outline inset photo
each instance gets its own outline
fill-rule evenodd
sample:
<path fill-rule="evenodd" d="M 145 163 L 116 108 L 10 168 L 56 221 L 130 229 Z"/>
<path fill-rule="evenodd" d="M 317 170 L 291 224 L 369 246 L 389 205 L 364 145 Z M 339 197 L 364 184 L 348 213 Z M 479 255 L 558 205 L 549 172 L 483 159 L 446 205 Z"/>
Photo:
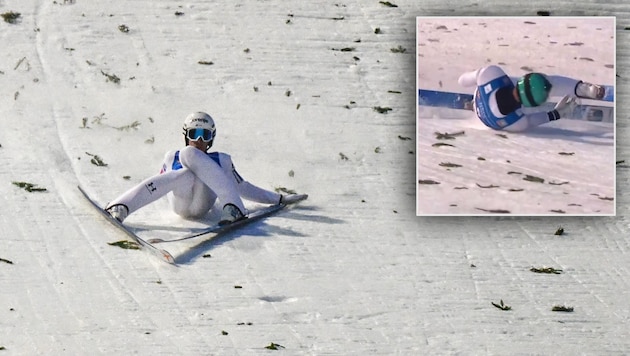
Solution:
<path fill-rule="evenodd" d="M 416 208 L 417 216 L 465 216 L 488 215 L 534 216 L 614 216 L 616 187 L 615 114 L 616 50 L 615 17 L 417 17 L 417 25 Z"/>

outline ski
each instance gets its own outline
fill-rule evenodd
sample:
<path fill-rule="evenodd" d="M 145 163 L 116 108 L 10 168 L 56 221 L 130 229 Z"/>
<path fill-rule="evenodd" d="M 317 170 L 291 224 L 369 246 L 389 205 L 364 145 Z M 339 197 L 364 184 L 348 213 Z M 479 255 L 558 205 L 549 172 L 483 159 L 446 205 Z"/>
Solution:
<path fill-rule="evenodd" d="M 267 217 L 276 213 L 282 210 L 288 206 L 287 204 L 276 204 L 252 211 L 246 218 L 226 225 L 213 225 L 199 231 L 194 232 L 179 238 L 166 240 L 157 238 L 155 239 L 150 239 L 147 241 L 153 244 L 182 241 L 200 237 L 209 234 L 214 234 L 213 238 L 219 235 L 227 233 L 236 229 Z M 305 194 L 304 198 L 291 204 L 292 205 L 308 198 Z"/>
<path fill-rule="evenodd" d="M 125 233 L 129 237 L 135 241 L 146 250 L 150 252 L 162 260 L 170 264 L 175 264 L 175 259 L 168 251 L 158 248 L 149 242 L 141 238 L 117 220 L 109 215 L 96 201 L 89 196 L 81 186 L 77 186 L 82 194 L 100 214 L 102 217 Z"/>
<path fill-rule="evenodd" d="M 614 102 L 614 86 L 608 85 L 603 85 L 603 86 L 605 89 L 605 94 L 602 100 L 605 101 L 610 102 Z"/>
<path fill-rule="evenodd" d="M 472 100 L 474 95 L 459 93 L 431 90 L 418 89 L 418 105 L 422 106 L 441 107 L 453 109 L 473 110 Z M 571 116 L 572 119 L 577 119 L 581 120 L 607 122 L 614 122 L 614 108 L 610 102 L 614 96 L 612 86 L 606 86 L 606 94 L 600 105 L 581 104 L 576 106 Z M 552 110 L 556 103 L 549 102 L 540 107 L 547 110 Z M 594 102 L 598 102 L 590 99 L 582 99 Z"/>

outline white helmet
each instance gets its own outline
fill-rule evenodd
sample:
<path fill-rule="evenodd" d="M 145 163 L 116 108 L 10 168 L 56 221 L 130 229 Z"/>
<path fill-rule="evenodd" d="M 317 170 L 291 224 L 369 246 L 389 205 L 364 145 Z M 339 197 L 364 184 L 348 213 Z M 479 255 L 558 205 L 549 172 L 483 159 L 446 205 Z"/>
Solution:
<path fill-rule="evenodd" d="M 213 141 L 216 134 L 216 129 L 214 121 L 211 116 L 203 112 L 196 112 L 187 116 L 184 122 L 183 129 L 186 144 L 187 146 L 190 139 L 195 141 L 200 139 L 209 143 L 208 148 L 212 146 Z"/>

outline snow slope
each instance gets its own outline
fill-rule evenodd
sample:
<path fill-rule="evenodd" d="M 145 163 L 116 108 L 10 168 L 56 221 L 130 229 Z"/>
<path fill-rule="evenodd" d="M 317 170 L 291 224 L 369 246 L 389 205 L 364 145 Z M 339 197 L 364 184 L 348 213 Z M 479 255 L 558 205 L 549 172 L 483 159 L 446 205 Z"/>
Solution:
<path fill-rule="evenodd" d="M 418 161 L 417 211 L 418 215 L 451 214 L 474 215 L 498 212 L 522 215 L 573 214 L 615 215 L 615 148 L 614 125 L 609 123 L 568 120 L 560 120 L 524 133 L 502 133 L 486 128 L 473 113 L 420 106 L 418 110 Z M 510 76 L 520 76 L 531 71 L 571 77 L 594 83 L 615 85 L 615 17 L 521 17 L 507 18 L 485 17 L 464 17 L 444 18 L 420 17 L 417 22 L 418 34 L 418 88 L 472 93 L 472 89 L 459 87 L 457 80 L 460 74 L 488 65 L 500 65 Z M 446 141 L 435 133 L 453 133 L 463 131 L 465 135 Z M 586 38 L 585 32 L 593 34 Z"/>
<path fill-rule="evenodd" d="M 0 23 L 0 166 L 0 241 L 0 352 L 10 355 L 61 354 L 111 354 L 254 355 L 278 352 L 264 348 L 272 343 L 285 347 L 280 353 L 294 355 L 527 354 L 625 354 L 629 348 L 628 331 L 628 181 L 624 164 L 617 167 L 617 216 L 605 218 L 419 218 L 415 216 L 415 16 L 490 13 L 505 15 L 514 10 L 493 4 L 395 1 L 396 7 L 365 1 L 290 3 L 278 0 L 225 3 L 198 1 L 74 1 L 2 0 L 0 12 L 21 12 L 18 24 Z M 215 147 L 231 154 L 242 176 L 263 187 L 283 187 L 310 194 L 309 200 L 294 209 L 223 238 L 178 254 L 179 268 L 162 263 L 147 253 L 107 245 L 124 237 L 92 212 L 75 187 L 80 184 L 103 203 L 157 171 L 165 151 L 182 146 L 180 131 L 183 118 L 193 110 L 207 110 L 216 118 L 219 137 Z M 571 4 L 574 14 L 618 15 L 618 104 L 622 119 L 626 117 L 627 88 L 624 79 L 628 61 L 627 5 L 611 5 L 607 11 L 600 3 Z M 135 215 L 137 224 L 181 223 L 160 201 Z M 620 119 L 617 128 L 618 160 L 628 153 L 627 123 Z M 547 266 L 563 270 L 559 275 L 533 274 L 529 268 Z M 28 193 L 11 182 L 31 182 L 47 191 Z M 518 13 L 534 14 L 548 3 L 531 2 Z M 556 303 L 574 307 L 574 313 L 551 312 Z M 513 309 L 501 311 L 490 304 L 502 301 Z M 552 235 L 561 224 L 566 235 Z M 374 107 L 393 109 L 385 115 Z M 107 166 L 95 165 L 97 155 Z"/>

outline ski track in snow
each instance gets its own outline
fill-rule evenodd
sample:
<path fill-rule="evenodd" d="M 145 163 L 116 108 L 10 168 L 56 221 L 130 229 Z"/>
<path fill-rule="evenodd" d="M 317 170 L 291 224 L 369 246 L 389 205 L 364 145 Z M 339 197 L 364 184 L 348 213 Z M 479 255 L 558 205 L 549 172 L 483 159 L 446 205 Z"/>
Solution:
<path fill-rule="evenodd" d="M 495 354 L 625 354 L 628 349 L 629 296 L 627 168 L 617 167 L 617 217 L 555 218 L 435 218 L 415 216 L 415 139 L 415 88 L 415 16 L 485 13 L 507 15 L 510 7 L 491 4 L 395 1 L 396 7 L 364 2 L 286 4 L 280 1 L 238 3 L 114 1 L 98 6 L 87 1 L 55 2 L 7 0 L 0 2 L 0 13 L 12 10 L 23 14 L 19 25 L 0 24 L 0 41 L 7 50 L 0 54 L 0 219 L 3 245 L 0 257 L 14 263 L 0 262 L 0 345 L 7 354 L 185 354 L 254 355 L 272 352 L 263 348 L 272 342 L 284 346 L 287 354 L 330 355 Z M 185 263 L 171 267 L 143 251 L 123 250 L 106 244 L 123 239 L 119 231 L 99 219 L 75 188 L 79 184 L 103 204 L 157 170 L 164 152 L 182 145 L 179 133 L 183 116 L 196 109 L 208 110 L 217 120 L 219 137 L 216 148 L 231 153 L 242 175 L 263 187 L 283 186 L 311 195 L 303 204 L 237 232 L 200 245 L 173 247 Z M 626 122 L 628 34 L 623 29 L 630 18 L 622 3 L 607 7 L 591 2 L 571 5 L 575 14 L 617 15 L 618 83 L 617 159 L 626 159 L 628 126 Z M 131 217 L 129 221 L 146 225 L 172 224 L 174 229 L 187 224 L 167 212 L 166 202 L 160 201 Z M 33 182 L 48 191 L 29 193 L 13 185 L 13 181 Z M 464 119 L 468 138 L 492 136 Z M 546 266 L 563 270 L 561 275 L 535 274 L 528 269 Z M 530 2 L 518 12 L 534 14 L 548 3 Z M 576 307 L 573 313 L 551 312 L 556 303 Z M 511 136 L 505 150 L 528 143 Z M 108 167 L 93 166 L 90 154 L 100 156 Z M 502 300 L 513 309 L 504 312 L 490 305 Z M 393 108 L 387 115 L 373 111 L 376 106 Z M 120 77 L 120 85 L 108 81 L 104 73 Z M 565 227 L 565 236 L 552 235 L 559 226 Z M 137 121 L 137 129 L 118 129 Z M 130 28 L 127 34 L 118 30 L 122 23 Z M 400 45 L 407 53 L 391 53 Z"/>

